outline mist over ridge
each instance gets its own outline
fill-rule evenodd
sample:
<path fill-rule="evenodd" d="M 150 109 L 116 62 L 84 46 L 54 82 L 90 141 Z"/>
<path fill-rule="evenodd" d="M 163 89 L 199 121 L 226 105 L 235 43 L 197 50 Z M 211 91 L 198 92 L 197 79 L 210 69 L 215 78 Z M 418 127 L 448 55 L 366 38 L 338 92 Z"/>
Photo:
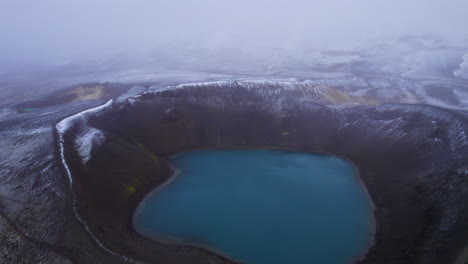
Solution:
<path fill-rule="evenodd" d="M 434 36 L 444 41 L 444 45 L 451 45 L 467 49 L 467 44 L 468 2 L 461 0 L 444 1 L 440 0 L 388 1 L 350 0 L 312 1 L 299 0 L 287 1 L 244 0 L 230 1 L 202 0 L 198 1 L 101 0 L 65 1 L 53 0 L 37 1 L 20 0 L 0 2 L 0 32 L 2 39 L 0 53 L 3 63 L 16 64 L 26 63 L 55 64 L 112 58 L 118 56 L 126 56 L 138 61 L 153 57 L 159 60 L 171 60 L 181 63 L 190 63 L 194 60 L 212 60 L 214 64 L 232 60 L 236 63 L 247 64 L 253 62 L 291 60 L 302 62 L 315 60 L 314 52 L 322 50 L 355 50 L 375 42 L 393 40 L 405 35 Z"/>

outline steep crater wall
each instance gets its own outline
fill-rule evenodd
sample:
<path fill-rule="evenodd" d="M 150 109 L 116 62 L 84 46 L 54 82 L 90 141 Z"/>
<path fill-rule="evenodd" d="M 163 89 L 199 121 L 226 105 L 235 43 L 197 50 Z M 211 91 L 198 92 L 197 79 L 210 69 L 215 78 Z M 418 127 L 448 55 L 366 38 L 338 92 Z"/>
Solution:
<path fill-rule="evenodd" d="M 376 230 L 375 243 L 361 263 L 453 263 L 463 249 L 468 231 L 468 205 L 465 201 L 468 195 L 468 146 L 466 117 L 459 113 L 424 105 L 390 105 L 337 108 L 324 105 L 323 96 L 305 87 L 258 86 L 252 87 L 234 83 L 228 86 L 212 85 L 185 86 L 175 89 L 148 92 L 112 105 L 106 110 L 90 117 L 87 124 L 76 124 L 64 135 L 65 157 L 73 175 L 73 190 L 76 195 L 78 212 L 85 220 L 93 234 L 107 247 L 118 253 L 132 258 L 157 263 L 230 263 L 228 259 L 188 245 L 166 245 L 147 240 L 133 230 L 131 221 L 134 209 L 146 194 L 169 178 L 171 173 L 167 160 L 169 155 L 186 150 L 209 148 L 221 149 L 238 148 L 276 148 L 328 153 L 348 158 L 357 166 L 361 178 L 367 188 L 375 206 Z M 75 138 L 85 126 L 90 126 L 101 131 L 105 138 L 98 147 L 93 147 L 90 159 L 84 162 L 75 149 Z M 301 95 L 305 91 L 315 95 L 305 98 Z"/>

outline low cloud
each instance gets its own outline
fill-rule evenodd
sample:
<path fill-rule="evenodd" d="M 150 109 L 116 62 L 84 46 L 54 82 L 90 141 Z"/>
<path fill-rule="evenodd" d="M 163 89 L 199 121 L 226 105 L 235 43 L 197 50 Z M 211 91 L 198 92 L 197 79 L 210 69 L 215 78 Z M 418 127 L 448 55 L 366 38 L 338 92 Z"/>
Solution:
<path fill-rule="evenodd" d="M 152 55 L 169 57 L 203 56 L 227 57 L 241 53 L 260 59 L 271 56 L 293 56 L 298 59 L 314 50 L 350 48 L 372 40 L 403 35 L 436 35 L 454 43 L 461 43 L 468 38 L 468 0 L 395 0 L 391 1 L 377 0 L 329 0 L 325 1 L 293 0 L 266 1 L 262 0 L 192 0 L 181 1 L 157 0 L 86 0 L 74 1 L 52 0 L 33 1 L 29 0 L 7 0 L 0 3 L 0 33 L 1 37 L 0 56 L 5 61 L 16 63 L 27 62 L 81 61 L 97 58 L 108 58 L 121 54 L 138 58 Z"/>

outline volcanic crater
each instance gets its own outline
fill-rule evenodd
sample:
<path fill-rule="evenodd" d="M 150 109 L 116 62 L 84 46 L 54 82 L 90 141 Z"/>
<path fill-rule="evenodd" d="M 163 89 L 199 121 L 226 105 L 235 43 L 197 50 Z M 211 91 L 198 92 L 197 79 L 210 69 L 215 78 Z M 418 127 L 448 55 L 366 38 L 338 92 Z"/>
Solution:
<path fill-rule="evenodd" d="M 210 149 L 279 149 L 331 154 L 345 158 L 353 163 L 375 206 L 373 214 L 376 222 L 374 243 L 360 263 L 455 263 L 465 249 L 468 232 L 468 171 L 466 167 L 468 160 L 467 118 L 454 110 L 419 104 L 391 104 L 373 105 L 357 104 L 345 96 L 317 87 L 299 83 L 294 85 L 248 82 L 229 82 L 225 83 L 206 83 L 164 88 L 151 88 L 136 96 L 108 104 L 102 111 L 90 112 L 86 119 L 71 122 L 61 136 L 64 161 L 72 177 L 71 192 L 75 200 L 75 211 L 93 236 L 104 248 L 129 260 L 154 263 L 233 263 L 228 258 L 187 243 L 171 244 L 150 240 L 135 231 L 132 220 L 135 209 L 149 192 L 169 179 L 173 173 L 168 161 L 171 155 L 189 150 Z M 77 139 L 87 135 L 88 131 L 99 132 L 99 137 L 86 142 L 91 145 L 85 159 L 77 147 Z"/>

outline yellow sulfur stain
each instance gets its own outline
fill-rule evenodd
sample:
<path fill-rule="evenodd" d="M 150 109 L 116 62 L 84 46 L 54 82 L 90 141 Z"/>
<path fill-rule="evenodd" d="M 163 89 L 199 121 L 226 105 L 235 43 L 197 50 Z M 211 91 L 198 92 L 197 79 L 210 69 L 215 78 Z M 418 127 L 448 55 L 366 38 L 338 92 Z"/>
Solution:
<path fill-rule="evenodd" d="M 124 193 L 126 196 L 130 196 L 136 192 L 136 188 L 135 187 L 130 185 L 126 185 L 125 188 Z"/>
<path fill-rule="evenodd" d="M 130 184 L 122 184 L 124 188 L 124 195 L 128 197 L 134 194 L 141 185 L 142 187 L 142 183 L 141 179 L 137 178 L 133 178 Z"/>
<path fill-rule="evenodd" d="M 104 96 L 104 86 L 102 85 L 96 85 L 98 86 L 90 87 L 79 87 L 68 93 L 72 95 L 76 98 L 72 101 L 82 101 L 99 99 Z"/>
<path fill-rule="evenodd" d="M 134 139 L 134 144 L 144 152 L 149 155 L 152 160 L 158 165 L 159 165 L 159 161 L 160 161 L 158 156 L 153 152 L 148 149 L 142 144 L 138 141 Z"/>

